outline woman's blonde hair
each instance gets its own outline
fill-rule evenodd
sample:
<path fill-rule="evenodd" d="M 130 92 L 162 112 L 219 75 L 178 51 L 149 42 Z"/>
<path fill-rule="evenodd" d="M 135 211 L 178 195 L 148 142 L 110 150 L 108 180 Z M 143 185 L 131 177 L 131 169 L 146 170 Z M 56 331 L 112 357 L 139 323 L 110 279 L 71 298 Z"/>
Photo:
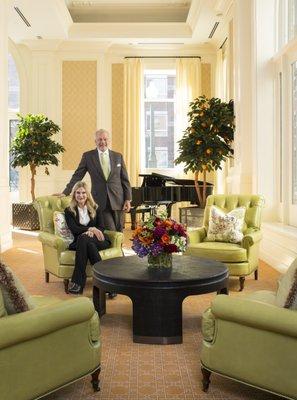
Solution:
<path fill-rule="evenodd" d="M 88 188 L 87 184 L 83 181 L 78 181 L 74 186 L 71 193 L 71 200 L 69 206 L 70 209 L 74 214 L 76 217 L 76 208 L 78 204 L 75 198 L 75 192 L 80 188 L 84 188 L 85 191 L 87 196 L 86 205 L 89 213 L 92 219 L 94 219 L 96 215 L 96 210 L 98 206 L 95 202 Z"/>

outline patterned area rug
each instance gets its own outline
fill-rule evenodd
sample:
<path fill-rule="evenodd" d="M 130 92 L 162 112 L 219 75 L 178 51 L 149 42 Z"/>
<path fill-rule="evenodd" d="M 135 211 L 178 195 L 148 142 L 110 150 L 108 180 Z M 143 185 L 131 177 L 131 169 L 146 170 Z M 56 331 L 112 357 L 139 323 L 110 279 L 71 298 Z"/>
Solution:
<path fill-rule="evenodd" d="M 202 391 L 199 357 L 202 342 L 201 327 L 201 316 L 203 312 L 210 304 L 215 294 L 188 297 L 183 304 L 183 344 L 177 345 L 148 345 L 132 343 L 132 323 L 131 302 L 129 298 L 119 295 L 114 300 L 107 300 L 107 314 L 101 318 L 102 356 L 102 371 L 100 375 L 100 383 L 101 391 L 97 393 L 92 392 L 89 376 L 44 398 L 46 400 L 190 400 L 276 400 L 281 398 L 213 374 L 208 394 Z M 47 285 L 44 281 L 44 276 L 41 245 L 33 235 L 21 233 L 14 233 L 14 248 L 1 255 L 2 261 L 8 264 L 16 273 L 31 294 L 54 295 L 63 298 L 70 298 L 64 293 L 62 280 L 52 277 Z M 265 263 L 261 262 L 258 282 L 251 277 L 247 278 L 243 293 L 238 293 L 238 279 L 231 279 L 230 286 L 230 296 L 236 296 L 240 297 L 252 291 L 262 289 L 275 290 L 279 274 Z M 127 254 L 131 253 L 129 250 L 131 230 L 127 230 L 125 243 Z M 92 289 L 90 280 L 84 295 L 91 297 Z"/>

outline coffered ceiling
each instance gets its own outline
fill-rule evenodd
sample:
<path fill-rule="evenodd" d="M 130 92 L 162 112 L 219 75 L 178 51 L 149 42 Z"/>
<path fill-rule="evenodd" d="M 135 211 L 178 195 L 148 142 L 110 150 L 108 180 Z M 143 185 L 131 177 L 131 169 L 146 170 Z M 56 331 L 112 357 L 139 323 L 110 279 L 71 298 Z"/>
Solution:
<path fill-rule="evenodd" d="M 127 45 L 160 46 L 169 44 L 178 46 L 197 45 L 215 45 L 220 42 L 223 35 L 225 18 L 232 5 L 232 0 L 114 0 L 9 0 L 9 34 L 12 40 L 18 43 L 24 42 L 57 40 L 62 41 L 94 41 L 108 43 L 112 45 L 123 44 Z"/>

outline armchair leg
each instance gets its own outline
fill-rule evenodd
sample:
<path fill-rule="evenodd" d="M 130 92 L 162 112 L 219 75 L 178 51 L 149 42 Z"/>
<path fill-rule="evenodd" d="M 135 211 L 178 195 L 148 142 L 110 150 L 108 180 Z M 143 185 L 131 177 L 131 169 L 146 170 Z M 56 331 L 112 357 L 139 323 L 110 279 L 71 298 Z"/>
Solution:
<path fill-rule="evenodd" d="M 202 377 L 203 392 L 207 392 L 209 387 L 210 382 L 210 378 L 211 372 L 203 367 L 201 367 Z"/>
<path fill-rule="evenodd" d="M 91 381 L 94 392 L 100 391 L 99 382 L 99 375 L 101 370 L 100 366 L 98 369 L 94 371 L 91 375 L 92 379 Z"/>
<path fill-rule="evenodd" d="M 258 267 L 254 272 L 254 279 L 257 280 L 258 280 Z"/>
<path fill-rule="evenodd" d="M 242 291 L 244 289 L 245 277 L 239 277 L 239 281 L 240 287 L 239 291 Z"/>
<path fill-rule="evenodd" d="M 65 279 L 63 280 L 65 292 L 68 294 L 69 279 Z"/>
<path fill-rule="evenodd" d="M 49 272 L 45 271 L 45 282 L 48 283 L 49 283 Z"/>

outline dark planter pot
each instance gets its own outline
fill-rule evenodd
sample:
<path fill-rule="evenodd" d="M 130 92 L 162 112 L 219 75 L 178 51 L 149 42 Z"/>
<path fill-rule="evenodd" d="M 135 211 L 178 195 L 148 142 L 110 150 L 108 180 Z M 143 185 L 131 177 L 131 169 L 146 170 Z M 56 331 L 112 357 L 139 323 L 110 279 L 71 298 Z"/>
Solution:
<path fill-rule="evenodd" d="M 16 227 L 20 229 L 27 230 L 39 230 L 40 228 L 38 216 L 37 212 L 32 203 L 13 203 L 12 206 L 12 223 L 13 227 Z"/>
<path fill-rule="evenodd" d="M 204 209 L 197 206 L 189 206 L 187 207 L 180 207 L 179 210 L 179 218 L 181 223 L 186 225 L 188 227 L 199 227 L 203 225 Z"/>

